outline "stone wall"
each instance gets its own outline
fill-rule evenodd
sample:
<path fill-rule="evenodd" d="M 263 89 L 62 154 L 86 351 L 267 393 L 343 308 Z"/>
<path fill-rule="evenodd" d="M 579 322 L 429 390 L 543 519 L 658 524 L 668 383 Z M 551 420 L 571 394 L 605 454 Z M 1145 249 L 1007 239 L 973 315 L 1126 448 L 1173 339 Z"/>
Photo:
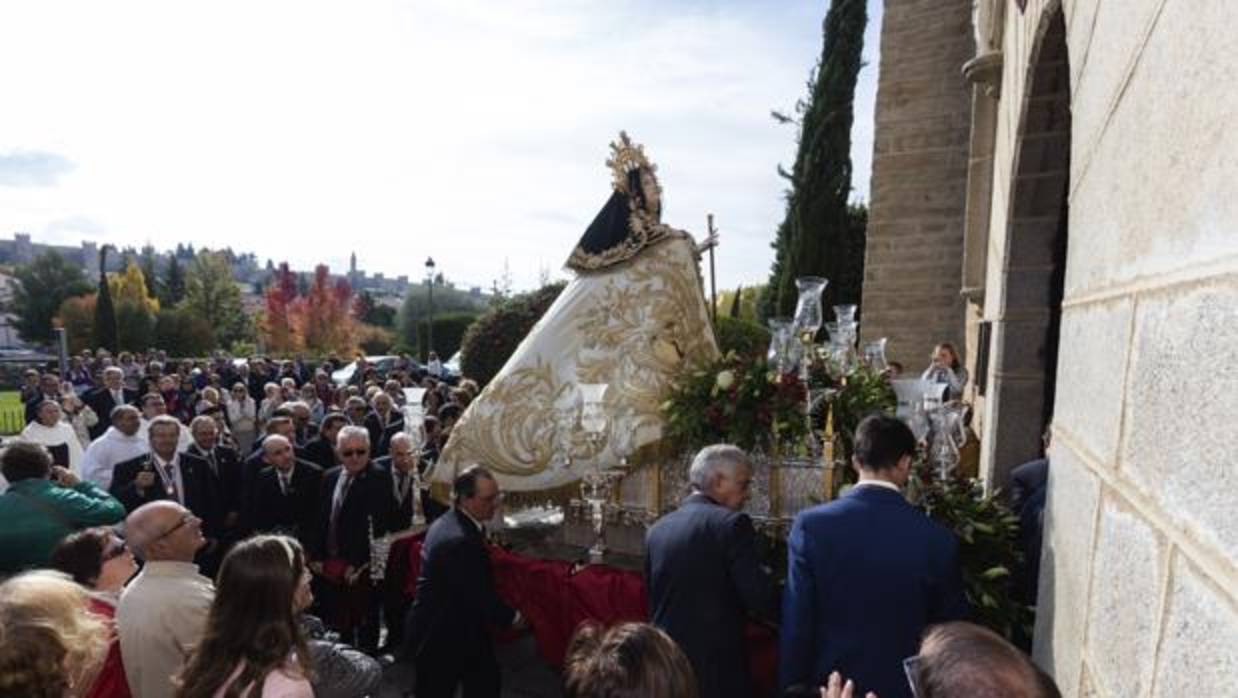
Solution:
<path fill-rule="evenodd" d="M 961 78 L 961 67 L 973 54 L 970 0 L 886 0 L 883 18 L 871 194 L 862 313 L 861 331 L 866 341 L 887 335 L 889 357 L 917 373 L 926 365 L 933 344 L 949 340 L 963 347 L 962 255 L 964 207 L 966 198 L 971 91 Z"/>
<path fill-rule="evenodd" d="M 1238 666 L 1238 463 L 1231 450 L 1238 441 L 1238 360 L 1238 204 L 1238 131 L 1232 127 L 1238 96 L 1238 3 L 1222 0 L 1171 2 L 1167 0 L 1031 0 L 1025 12 L 1009 6 L 1004 41 L 1005 66 L 996 147 L 985 313 L 997 317 L 1011 288 L 1003 266 L 1019 242 L 1011 214 L 1031 67 L 1048 19 L 1059 9 L 1064 15 L 1069 60 L 1071 121 L 1068 243 L 1051 467 L 1035 656 L 1055 677 L 1064 695 L 1121 698 L 1234 695 Z"/>

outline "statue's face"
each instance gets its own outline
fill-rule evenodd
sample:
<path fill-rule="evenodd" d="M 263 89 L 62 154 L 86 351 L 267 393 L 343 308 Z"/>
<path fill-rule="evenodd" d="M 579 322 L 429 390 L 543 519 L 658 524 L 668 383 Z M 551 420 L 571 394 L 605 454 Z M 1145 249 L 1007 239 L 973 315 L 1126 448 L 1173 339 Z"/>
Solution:
<path fill-rule="evenodd" d="M 656 182 L 652 174 L 643 169 L 640 172 L 640 180 L 641 188 L 646 204 L 648 210 L 656 217 L 660 217 L 660 196 Z"/>

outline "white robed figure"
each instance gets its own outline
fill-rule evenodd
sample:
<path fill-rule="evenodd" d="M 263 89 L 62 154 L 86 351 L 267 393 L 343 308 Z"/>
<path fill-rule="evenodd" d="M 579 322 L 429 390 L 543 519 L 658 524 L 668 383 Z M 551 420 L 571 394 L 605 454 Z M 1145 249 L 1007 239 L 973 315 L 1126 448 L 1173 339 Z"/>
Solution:
<path fill-rule="evenodd" d="M 19 435 L 20 439 L 44 445 L 52 455 L 53 463 L 67 468 L 80 476 L 82 472 L 83 450 L 76 431 L 70 423 L 63 420 L 63 412 L 60 404 L 53 400 L 47 400 L 39 404 L 36 414 L 36 419 L 28 424 Z"/>
<path fill-rule="evenodd" d="M 654 167 L 623 132 L 618 142 L 611 144 L 612 195 L 585 232 L 566 264 L 576 275 L 490 383 L 470 405 L 454 428 L 430 480 L 440 492 L 465 466 L 482 463 L 494 472 L 503 491 L 539 492 L 571 485 L 596 464 L 612 468 L 626 452 L 659 440 L 664 420 L 659 410 L 673 379 L 689 367 L 718 357 L 698 267 L 698 251 L 692 236 L 660 222 L 661 194 Z M 609 419 L 607 438 L 590 442 L 579 429 L 565 434 L 564 419 L 580 401 L 578 385 L 608 383 L 604 401 L 609 416 L 624 415 L 624 419 Z M 616 453 L 620 441 L 625 453 Z"/>

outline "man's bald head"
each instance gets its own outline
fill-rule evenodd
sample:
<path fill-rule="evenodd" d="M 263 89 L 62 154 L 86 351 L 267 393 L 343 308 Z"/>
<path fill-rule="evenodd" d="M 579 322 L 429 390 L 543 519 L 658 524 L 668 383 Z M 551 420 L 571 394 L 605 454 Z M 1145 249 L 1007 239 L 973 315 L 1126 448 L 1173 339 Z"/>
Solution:
<path fill-rule="evenodd" d="M 292 444 L 287 437 L 277 434 L 273 434 L 266 437 L 262 443 L 262 447 L 265 461 L 280 470 L 286 470 L 292 467 L 295 457 Z"/>
<path fill-rule="evenodd" d="M 200 530 L 200 520 L 195 517 L 183 506 L 172 500 L 158 500 L 138 507 L 126 519 L 125 526 L 128 544 L 139 557 L 149 561 L 192 561 L 195 553 L 205 542 Z"/>

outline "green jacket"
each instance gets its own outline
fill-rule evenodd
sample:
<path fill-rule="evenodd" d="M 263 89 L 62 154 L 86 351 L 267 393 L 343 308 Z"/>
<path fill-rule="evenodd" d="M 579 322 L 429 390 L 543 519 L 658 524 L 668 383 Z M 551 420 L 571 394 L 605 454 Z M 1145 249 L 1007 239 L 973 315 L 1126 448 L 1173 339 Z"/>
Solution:
<path fill-rule="evenodd" d="M 120 502 L 92 483 L 84 481 L 68 489 L 45 479 L 26 479 L 11 484 L 9 490 L 0 496 L 0 575 L 47 565 L 53 549 L 68 533 L 88 527 L 119 523 L 127 513 Z"/>

